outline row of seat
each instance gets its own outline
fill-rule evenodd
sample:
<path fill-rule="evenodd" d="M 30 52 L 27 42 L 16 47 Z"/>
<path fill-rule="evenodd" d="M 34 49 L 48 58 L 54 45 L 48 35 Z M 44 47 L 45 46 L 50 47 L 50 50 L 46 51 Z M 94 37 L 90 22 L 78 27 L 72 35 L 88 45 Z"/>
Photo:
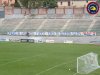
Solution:
<path fill-rule="evenodd" d="M 100 35 L 100 20 L 96 20 L 96 23 L 95 21 L 94 25 L 92 24 L 93 20 L 94 19 L 2 19 L 4 20 L 0 19 L 0 34 L 7 34 L 5 33 L 14 31 L 25 32 L 32 32 L 36 31 L 41 32 L 53 32 L 51 31 L 58 32 L 64 31 L 67 32 L 84 32 L 89 30 L 95 32 L 97 32 L 97 35 Z M 92 25 L 92 27 L 90 27 L 91 25 Z M 92 29 L 89 29 L 90 28 Z"/>

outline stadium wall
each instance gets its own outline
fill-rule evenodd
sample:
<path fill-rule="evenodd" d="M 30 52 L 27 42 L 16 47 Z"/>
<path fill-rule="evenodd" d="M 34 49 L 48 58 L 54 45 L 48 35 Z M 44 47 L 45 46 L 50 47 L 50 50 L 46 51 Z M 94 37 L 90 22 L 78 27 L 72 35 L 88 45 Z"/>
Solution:
<path fill-rule="evenodd" d="M 5 12 L 3 7 L 0 7 L 0 18 L 4 18 L 5 16 Z"/>
<path fill-rule="evenodd" d="M 21 42 L 21 39 L 23 39 L 25 43 L 25 39 L 27 43 L 27 39 L 30 40 L 28 39 L 32 40 L 29 42 L 38 43 L 72 43 L 85 44 L 100 44 L 100 36 L 96 36 L 90 37 L 91 36 L 85 37 L 38 37 L 30 36 L 32 37 L 20 36 L 10 36 L 4 35 L 0 35 L 1 41 L 5 41 L 5 38 L 8 38 L 6 39 L 12 42 Z"/>
<path fill-rule="evenodd" d="M 44 15 L 48 17 L 54 16 L 53 17 L 55 16 L 60 17 L 62 18 L 63 16 L 65 18 L 69 16 L 70 17 L 74 17 L 72 16 L 76 17 L 80 17 L 87 16 L 88 17 L 92 15 L 88 14 L 87 9 L 86 11 L 86 7 L 75 7 L 61 8 L 54 8 L 50 9 L 44 8 L 33 9 L 21 8 L 10 7 L 6 6 L 5 9 L 5 15 L 12 15 L 10 16 L 17 15 L 15 16 L 20 15 L 25 15 L 23 16 L 28 15 L 30 15 L 34 17 L 34 16 L 41 15 L 41 16 Z M 98 14 L 94 15 L 96 16 L 100 15 L 100 11 L 99 10 Z"/>

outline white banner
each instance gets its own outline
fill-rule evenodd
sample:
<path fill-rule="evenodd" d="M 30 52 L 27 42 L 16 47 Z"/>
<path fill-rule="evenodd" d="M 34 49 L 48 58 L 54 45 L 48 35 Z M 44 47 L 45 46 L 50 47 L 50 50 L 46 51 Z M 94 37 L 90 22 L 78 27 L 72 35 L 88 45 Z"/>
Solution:
<path fill-rule="evenodd" d="M 37 36 L 96 36 L 96 32 L 9 32 L 6 34 L 16 36 L 24 36 L 22 35 L 26 36 L 25 35 L 27 36 L 27 34 Z"/>

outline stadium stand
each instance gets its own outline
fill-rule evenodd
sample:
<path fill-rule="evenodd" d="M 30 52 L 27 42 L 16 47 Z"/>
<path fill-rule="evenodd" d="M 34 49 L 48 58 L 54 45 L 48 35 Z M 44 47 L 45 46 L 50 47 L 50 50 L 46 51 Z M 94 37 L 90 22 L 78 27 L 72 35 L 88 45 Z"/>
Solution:
<path fill-rule="evenodd" d="M 100 35 L 100 20 L 97 20 L 94 26 L 91 30 L 91 31 L 96 32 L 97 32 L 97 35 Z"/>
<path fill-rule="evenodd" d="M 88 30 L 88 28 L 90 28 L 90 32 L 97 32 L 97 35 L 100 35 L 100 21 L 98 18 L 94 23 L 93 19 L 29 19 L 25 18 L 27 19 L 23 18 L 25 19 L 2 19 L 4 20 L 0 19 L 0 34 L 7 34 L 7 32 L 17 31 L 20 32 L 37 32 L 35 31 L 42 32 L 53 32 L 51 31 L 58 32 L 87 32 Z M 94 24 L 94 25 L 92 24 L 93 22 Z"/>
<path fill-rule="evenodd" d="M 16 28 L 16 31 L 22 31 L 26 32 L 31 31 L 36 31 L 36 30 L 41 24 L 44 20 L 42 19 L 26 19 L 17 30 Z"/>
<path fill-rule="evenodd" d="M 77 32 L 75 31 L 80 32 L 82 32 L 83 30 L 83 32 L 88 30 L 87 29 L 91 23 L 93 21 L 91 20 L 87 20 L 84 19 L 80 20 L 71 20 L 71 21 L 64 31 L 71 32 Z"/>
<path fill-rule="evenodd" d="M 68 20 L 64 19 L 51 19 L 47 20 L 43 27 L 38 31 L 50 31 L 48 32 L 52 31 L 56 31 L 54 32 L 58 31 L 59 33 L 60 30 L 66 22 Z"/>
<path fill-rule="evenodd" d="M 6 34 L 8 32 L 13 30 L 21 20 L 22 19 L 5 19 L 5 21 L 4 19 L 0 25 L 0 33 L 2 34 Z"/>

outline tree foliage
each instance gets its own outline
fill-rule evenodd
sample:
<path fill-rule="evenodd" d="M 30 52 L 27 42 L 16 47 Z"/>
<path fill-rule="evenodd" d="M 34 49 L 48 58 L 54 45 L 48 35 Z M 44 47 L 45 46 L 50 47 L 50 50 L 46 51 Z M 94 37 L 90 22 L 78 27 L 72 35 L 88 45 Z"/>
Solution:
<path fill-rule="evenodd" d="M 49 8 L 53 8 L 57 6 L 57 0 L 20 0 L 20 1 L 24 7 L 29 8 L 35 8 L 44 7 Z M 16 1 L 15 6 L 19 6 L 18 2 L 17 1 L 17 0 Z"/>
<path fill-rule="evenodd" d="M 15 0 L 15 5 L 13 6 L 18 7 L 20 7 L 19 2 L 18 4 L 17 0 Z"/>
<path fill-rule="evenodd" d="M 100 3 L 100 0 L 97 1 Z"/>

